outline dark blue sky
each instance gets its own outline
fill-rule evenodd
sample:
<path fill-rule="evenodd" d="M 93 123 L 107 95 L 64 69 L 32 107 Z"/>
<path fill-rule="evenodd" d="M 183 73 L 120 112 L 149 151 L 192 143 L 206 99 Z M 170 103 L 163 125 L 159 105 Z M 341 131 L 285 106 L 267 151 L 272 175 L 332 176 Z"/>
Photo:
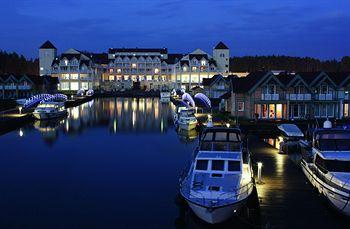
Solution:
<path fill-rule="evenodd" d="M 0 0 L 0 49 L 22 53 L 29 57 L 37 57 L 37 48 L 47 39 L 51 40 L 61 53 L 71 47 L 82 50 L 97 51 L 105 51 L 110 47 L 168 47 L 170 52 L 188 52 L 198 48 L 211 52 L 212 47 L 220 40 L 224 41 L 231 49 L 231 56 L 280 54 L 298 56 L 310 56 L 324 59 L 337 58 L 350 54 L 350 0 L 210 0 L 108 0 Z"/>

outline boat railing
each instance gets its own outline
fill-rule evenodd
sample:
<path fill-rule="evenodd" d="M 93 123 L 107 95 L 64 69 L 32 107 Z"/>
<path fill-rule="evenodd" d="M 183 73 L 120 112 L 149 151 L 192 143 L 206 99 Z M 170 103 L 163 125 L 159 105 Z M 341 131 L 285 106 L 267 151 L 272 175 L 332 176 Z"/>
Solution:
<path fill-rule="evenodd" d="M 254 182 L 252 181 L 238 188 L 230 190 L 229 192 L 225 192 L 219 195 L 214 199 L 216 200 L 211 199 L 207 200 L 202 192 L 198 191 L 191 187 L 189 177 L 191 176 L 187 176 L 182 179 L 180 177 L 180 188 L 183 194 L 189 199 L 194 198 L 198 199 L 197 202 L 202 204 L 205 205 L 211 205 L 212 207 L 217 206 L 223 205 L 228 202 L 233 200 L 235 201 L 239 201 L 244 199 L 247 198 L 252 191 L 254 187 Z M 205 184 L 199 183 L 198 186 L 202 187 Z M 196 185 L 195 183 L 194 186 Z"/>
<path fill-rule="evenodd" d="M 233 189 L 232 192 L 227 192 L 223 193 L 216 198 L 216 204 L 221 204 L 222 202 L 226 202 L 229 200 L 236 200 L 238 201 L 247 198 L 253 189 L 254 187 L 254 183 L 255 182 L 251 181 L 250 182 L 236 189 Z"/>

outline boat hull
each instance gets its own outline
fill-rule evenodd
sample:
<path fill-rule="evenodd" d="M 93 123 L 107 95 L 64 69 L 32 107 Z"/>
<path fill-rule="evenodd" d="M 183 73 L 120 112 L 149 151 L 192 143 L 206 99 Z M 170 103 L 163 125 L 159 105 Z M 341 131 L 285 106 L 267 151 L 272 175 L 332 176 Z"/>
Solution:
<path fill-rule="evenodd" d="M 39 112 L 34 112 L 33 114 L 36 119 L 40 120 L 44 120 L 57 118 L 65 116 L 67 113 L 66 109 L 65 111 L 55 112 L 55 113 Z"/>
<path fill-rule="evenodd" d="M 178 126 L 179 129 L 184 130 L 190 131 L 191 130 L 195 129 L 197 125 L 197 122 L 185 123 L 177 122 Z"/>
<path fill-rule="evenodd" d="M 220 207 L 214 208 L 211 209 L 206 207 L 195 204 L 191 202 L 187 202 L 192 210 L 199 218 L 208 223 L 213 224 L 221 223 L 229 219 L 244 206 L 245 206 L 246 202 L 245 200 L 243 201 L 237 202 L 232 204 Z"/>
<path fill-rule="evenodd" d="M 350 216 L 350 205 L 349 201 L 350 197 L 349 194 L 347 194 L 330 186 L 324 182 L 324 181 L 317 177 L 315 173 L 309 168 L 308 164 L 304 161 L 302 161 L 301 165 L 303 172 L 309 181 L 318 191 L 321 195 L 325 197 L 332 207 L 339 211 L 343 214 Z"/>

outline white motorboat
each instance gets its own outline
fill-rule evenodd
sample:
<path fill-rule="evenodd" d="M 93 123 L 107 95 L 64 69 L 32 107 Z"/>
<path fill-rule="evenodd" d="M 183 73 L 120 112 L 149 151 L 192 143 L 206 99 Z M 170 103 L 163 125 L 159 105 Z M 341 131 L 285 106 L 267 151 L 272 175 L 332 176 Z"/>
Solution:
<path fill-rule="evenodd" d="M 198 123 L 198 122 L 194 114 L 194 109 L 190 108 L 183 107 L 179 107 L 177 113 L 175 113 L 174 118 L 174 122 L 176 126 L 180 129 L 185 130 L 190 130 L 195 129 Z"/>
<path fill-rule="evenodd" d="M 186 116 L 182 115 L 180 115 L 180 117 L 177 123 L 179 129 L 184 130 L 190 131 L 191 130 L 195 129 L 197 126 L 198 122 L 195 116 L 193 115 Z"/>
<path fill-rule="evenodd" d="M 326 121 L 323 128 L 314 129 L 312 142 L 305 141 L 301 141 L 301 150 L 302 154 L 301 165 L 303 171 L 310 183 L 329 201 L 331 205 L 344 214 L 350 216 L 350 136 L 350 130 L 343 128 L 332 128 L 332 124 L 328 121 Z"/>
<path fill-rule="evenodd" d="M 160 101 L 163 102 L 170 102 L 171 92 L 165 87 L 163 87 L 160 93 Z"/>
<path fill-rule="evenodd" d="M 67 113 L 67 111 L 65 107 L 65 103 L 63 102 L 53 102 L 49 101 L 51 102 L 43 102 L 39 103 L 39 104 L 34 111 L 33 114 L 35 118 L 40 120 L 47 119 L 58 118 L 66 115 Z"/>
<path fill-rule="evenodd" d="M 224 222 L 230 218 L 245 205 L 254 188 L 253 173 L 249 153 L 243 147 L 240 130 L 235 128 L 214 127 L 205 129 L 201 137 L 199 146 L 189 169 L 180 180 L 180 194 L 186 201 L 197 216 L 204 221 L 212 224 Z"/>
<path fill-rule="evenodd" d="M 288 154 L 291 153 L 296 153 L 300 151 L 299 147 L 300 145 L 299 141 L 303 139 L 304 139 L 304 135 L 302 131 L 294 124 L 281 124 L 277 126 L 277 127 L 279 131 L 279 136 L 277 140 L 278 142 L 279 140 L 279 152 Z"/>

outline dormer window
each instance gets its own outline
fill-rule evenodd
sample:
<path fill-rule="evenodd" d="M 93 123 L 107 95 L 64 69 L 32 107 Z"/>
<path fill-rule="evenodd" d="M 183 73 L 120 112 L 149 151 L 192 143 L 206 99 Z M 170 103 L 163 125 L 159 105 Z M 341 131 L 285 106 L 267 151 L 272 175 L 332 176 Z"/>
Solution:
<path fill-rule="evenodd" d="M 184 66 L 183 69 L 184 73 L 185 72 L 187 71 L 187 67 Z"/>
<path fill-rule="evenodd" d="M 68 65 L 68 60 L 64 60 L 65 67 L 66 66 Z"/>
<path fill-rule="evenodd" d="M 204 60 L 202 60 L 201 63 L 202 66 L 205 66 L 206 65 L 206 61 Z"/>
<path fill-rule="evenodd" d="M 272 84 L 268 85 L 266 85 L 264 89 L 265 94 L 276 94 L 276 85 Z"/>

